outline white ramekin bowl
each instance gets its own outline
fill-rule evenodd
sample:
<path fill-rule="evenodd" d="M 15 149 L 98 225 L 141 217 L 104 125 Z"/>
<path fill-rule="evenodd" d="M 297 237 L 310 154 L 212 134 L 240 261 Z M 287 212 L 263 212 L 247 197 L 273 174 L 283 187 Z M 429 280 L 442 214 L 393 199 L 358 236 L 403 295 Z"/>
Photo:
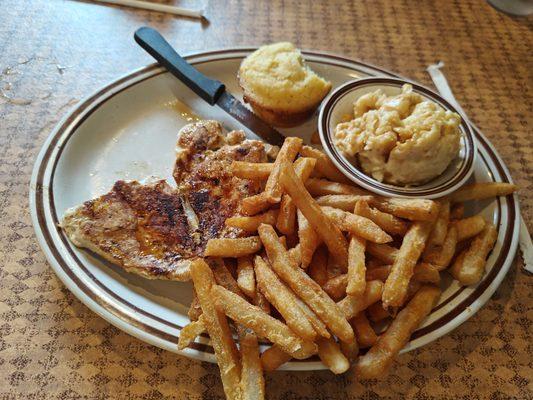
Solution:
<path fill-rule="evenodd" d="M 360 79 L 348 82 L 333 91 L 324 102 L 319 115 L 319 130 L 321 141 L 325 151 L 341 172 L 358 185 L 380 195 L 391 197 L 418 198 L 432 199 L 442 197 L 454 191 L 464 184 L 472 174 L 477 150 L 476 143 L 473 133 L 465 118 L 461 115 L 460 129 L 462 133 L 460 154 L 441 175 L 426 183 L 418 186 L 400 186 L 377 181 L 365 173 L 356 165 L 345 157 L 334 144 L 334 135 L 337 124 L 343 121 L 343 117 L 348 114 L 353 116 L 353 104 L 358 98 L 367 93 L 380 89 L 387 95 L 395 95 L 400 93 L 403 85 L 408 83 L 412 85 L 413 91 L 438 104 L 445 109 L 460 114 L 457 110 L 439 95 L 432 91 L 415 83 L 395 78 L 375 77 Z"/>

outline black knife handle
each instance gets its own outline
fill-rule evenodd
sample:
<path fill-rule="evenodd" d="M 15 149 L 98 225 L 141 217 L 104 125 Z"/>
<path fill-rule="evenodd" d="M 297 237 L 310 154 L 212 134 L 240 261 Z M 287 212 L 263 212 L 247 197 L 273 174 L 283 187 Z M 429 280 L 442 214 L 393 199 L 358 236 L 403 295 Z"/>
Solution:
<path fill-rule="evenodd" d="M 213 106 L 225 89 L 225 86 L 220 81 L 211 79 L 202 74 L 178 54 L 159 32 L 154 29 L 147 27 L 142 27 L 135 31 L 134 37 L 135 41 L 162 65 L 185 84 L 199 96 Z"/>

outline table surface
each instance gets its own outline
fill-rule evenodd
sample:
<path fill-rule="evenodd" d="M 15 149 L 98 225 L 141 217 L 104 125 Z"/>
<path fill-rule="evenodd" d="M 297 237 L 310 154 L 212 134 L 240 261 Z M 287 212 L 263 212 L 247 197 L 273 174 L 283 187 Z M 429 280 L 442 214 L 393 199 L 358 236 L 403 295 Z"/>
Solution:
<path fill-rule="evenodd" d="M 444 71 L 457 98 L 470 117 L 495 144 L 520 188 L 522 212 L 530 230 L 533 226 L 532 147 L 533 18 L 514 18 L 493 10 L 485 1 L 333 1 L 327 2 L 307 1 L 210 1 L 206 6 L 207 22 L 89 2 L 52 0 L 1 0 L 0 13 L 0 222 L 0 399 L 102 399 L 106 398 L 157 399 L 161 398 L 218 399 L 223 397 L 217 366 L 191 360 L 150 346 L 120 331 L 91 312 L 66 289 L 51 270 L 35 239 L 28 209 L 29 180 L 36 154 L 58 119 L 79 100 L 106 83 L 152 60 L 133 43 L 132 34 L 141 24 L 157 27 L 181 52 L 290 40 L 302 48 L 324 50 L 372 63 L 430 85 L 425 67 L 441 59 L 445 64 Z M 469 321 L 436 342 L 398 358 L 387 378 L 360 383 L 350 374 L 335 376 L 328 371 L 298 373 L 276 372 L 267 375 L 267 390 L 270 399 L 344 399 L 447 398 L 482 399 L 533 398 L 533 349 L 531 344 L 533 281 L 522 269 L 522 260 L 517 256 L 509 273 L 491 300 Z"/>

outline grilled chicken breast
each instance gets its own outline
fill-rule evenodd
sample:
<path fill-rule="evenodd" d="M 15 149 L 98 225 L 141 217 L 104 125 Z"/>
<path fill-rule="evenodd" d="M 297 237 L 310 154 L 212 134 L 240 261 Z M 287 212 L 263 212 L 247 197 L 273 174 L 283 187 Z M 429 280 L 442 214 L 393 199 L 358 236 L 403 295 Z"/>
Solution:
<path fill-rule="evenodd" d="M 129 272 L 133 272 L 148 278 L 161 278 L 181 281 L 189 278 L 189 260 L 201 252 L 189 232 L 188 222 L 179 193 L 163 181 L 143 185 L 135 181 L 129 182 L 117 181 L 109 193 L 71 209 L 66 212 L 61 225 L 68 237 L 76 246 L 87 248 L 109 261 L 122 267 Z"/>
<path fill-rule="evenodd" d="M 267 162 L 263 143 L 255 140 L 244 140 L 244 131 L 232 131 L 225 137 L 222 133 L 222 128 L 217 121 L 206 121 L 201 123 L 191 124 L 181 130 L 178 138 L 177 149 L 178 157 L 175 166 L 173 175 L 180 192 L 184 197 L 186 206 L 190 205 L 191 209 L 198 218 L 198 230 L 201 234 L 203 242 L 216 237 L 227 236 L 226 228 L 224 224 L 225 219 L 235 214 L 239 207 L 242 199 L 257 193 L 261 190 L 260 182 L 234 177 L 230 169 L 232 161 Z"/>
<path fill-rule="evenodd" d="M 86 248 L 129 271 L 151 279 L 188 280 L 190 260 L 203 255 L 207 240 L 218 237 L 237 237 L 243 233 L 238 229 L 225 227 L 224 220 L 237 213 L 241 199 L 260 192 L 259 183 L 232 176 L 230 169 L 232 160 L 262 162 L 266 160 L 265 150 L 262 142 L 244 139 L 244 133 L 237 131 L 224 136 L 221 125 L 215 121 L 204 121 L 186 126 L 178 133 L 177 156 L 174 172 L 177 188 L 172 187 L 162 180 L 145 184 L 134 181 L 117 181 L 109 193 L 70 209 L 65 213 L 61 226 L 74 245 Z"/>

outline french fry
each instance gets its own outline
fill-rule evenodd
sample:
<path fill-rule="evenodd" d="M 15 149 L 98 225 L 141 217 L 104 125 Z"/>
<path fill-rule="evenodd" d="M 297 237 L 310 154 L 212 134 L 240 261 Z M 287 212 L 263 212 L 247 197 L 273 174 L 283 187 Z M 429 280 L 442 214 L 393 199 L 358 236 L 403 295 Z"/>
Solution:
<path fill-rule="evenodd" d="M 296 174 L 304 184 L 306 183 L 314 169 L 316 165 L 316 159 L 308 157 L 300 157 L 292 164 Z"/>
<path fill-rule="evenodd" d="M 383 306 L 382 302 L 380 301 L 371 305 L 367 308 L 366 312 L 371 321 L 375 323 L 391 317 L 391 315 Z"/>
<path fill-rule="evenodd" d="M 189 346 L 196 338 L 198 336 L 206 331 L 206 328 L 203 315 L 200 315 L 197 321 L 193 321 L 188 324 L 181 329 L 178 342 L 178 350 L 182 350 Z"/>
<path fill-rule="evenodd" d="M 298 267 L 301 265 L 302 261 L 302 252 L 301 247 L 299 242 L 296 246 L 291 249 L 287 250 L 287 252 L 292 263 Z"/>
<path fill-rule="evenodd" d="M 239 287 L 248 297 L 252 298 L 255 296 L 256 286 L 254 269 L 253 264 L 251 257 L 247 256 L 248 257 L 242 257 L 237 259 L 237 283 Z"/>
<path fill-rule="evenodd" d="M 333 300 L 338 301 L 346 295 L 346 291 L 348 280 L 348 274 L 341 274 L 330 279 L 323 285 L 323 289 Z"/>
<path fill-rule="evenodd" d="M 392 363 L 395 357 L 405 345 L 408 341 L 411 335 L 427 316 L 431 311 L 440 296 L 440 290 L 432 286 L 423 286 L 405 308 L 400 311 L 385 333 L 381 335 L 375 344 L 366 354 L 359 358 L 355 368 L 355 374 L 358 378 L 363 379 L 377 378 L 383 375 Z"/>
<path fill-rule="evenodd" d="M 284 190 L 290 195 L 297 207 L 303 214 L 313 228 L 321 237 L 326 244 L 329 250 L 342 265 L 347 265 L 348 249 L 348 244 L 340 230 L 324 213 L 311 196 L 295 173 L 292 165 L 285 163 L 282 170 L 280 180 Z"/>
<path fill-rule="evenodd" d="M 297 210 L 298 230 L 298 235 L 300 243 L 301 257 L 301 264 L 303 268 L 307 268 L 312 260 L 314 252 L 321 243 L 321 239 L 318 235 L 305 217 L 300 210 Z"/>
<path fill-rule="evenodd" d="M 246 298 L 237 281 L 234 275 L 238 277 L 236 273 L 236 266 L 235 269 L 235 273 L 232 273 L 232 267 L 228 259 L 225 260 L 221 258 L 207 258 L 206 261 L 212 270 L 217 284 L 229 290 L 243 298 Z"/>
<path fill-rule="evenodd" d="M 251 236 L 251 237 L 231 239 L 229 238 L 224 238 L 210 239 L 207 243 L 204 255 L 206 256 L 213 257 L 236 258 L 254 254 L 260 250 L 262 246 L 261 242 L 257 236 Z"/>
<path fill-rule="evenodd" d="M 480 233 L 484 229 L 486 222 L 484 218 L 479 215 L 468 217 L 469 218 L 460 219 L 454 222 L 455 227 L 457 231 L 457 242 L 472 238 Z"/>
<path fill-rule="evenodd" d="M 372 221 L 387 233 L 394 235 L 405 235 L 408 229 L 408 224 L 399 218 L 387 213 L 382 212 L 377 209 L 371 208 L 365 200 L 358 200 L 354 208 L 354 213 Z"/>
<path fill-rule="evenodd" d="M 330 339 L 322 338 L 317 341 L 318 349 L 318 354 L 323 363 L 335 374 L 340 374 L 348 370 L 350 366 L 348 359 L 344 356 L 334 338 L 331 337 Z"/>
<path fill-rule="evenodd" d="M 308 305 L 304 303 L 301 299 L 295 296 L 296 301 L 302 310 L 306 315 L 309 321 L 319 336 L 327 338 L 331 336 L 327 329 L 326 325 L 320 320 L 314 312 L 310 309 Z"/>
<path fill-rule="evenodd" d="M 291 355 L 285 352 L 281 347 L 277 345 L 273 345 L 261 354 L 261 361 L 264 371 L 273 371 L 292 359 Z"/>
<path fill-rule="evenodd" d="M 309 146 L 303 145 L 300 150 L 300 154 L 305 157 L 311 157 L 316 159 L 317 161 L 315 168 L 320 174 L 333 181 L 343 183 L 350 184 L 350 180 L 343 175 L 332 162 L 327 155 L 320 151 Z"/>
<path fill-rule="evenodd" d="M 412 278 L 416 281 L 423 283 L 429 283 L 436 284 L 440 283 L 440 277 L 439 270 L 433 265 L 429 263 L 423 262 L 419 262 L 421 263 L 416 264 L 414 268 L 414 272 Z"/>
<path fill-rule="evenodd" d="M 378 243 L 386 243 L 392 241 L 392 238 L 377 225 L 369 219 L 352 213 L 330 207 L 322 207 L 323 212 L 343 231 L 347 231 L 367 240 Z"/>
<path fill-rule="evenodd" d="M 449 218 L 450 210 L 450 204 L 449 200 L 441 200 L 440 202 L 439 213 L 428 239 L 427 244 L 428 247 L 437 246 L 441 246 L 445 239 L 448 229 Z"/>
<path fill-rule="evenodd" d="M 345 211 L 353 211 L 356 204 L 360 200 L 364 201 L 369 202 L 373 200 L 373 196 L 349 195 L 325 195 L 316 198 L 317 203 L 321 206 L 325 206 L 339 209 Z"/>
<path fill-rule="evenodd" d="M 252 331 L 239 324 L 237 327 L 237 331 L 239 339 L 241 359 L 242 363 L 241 381 L 240 382 L 243 395 L 243 399 L 247 399 L 264 398 L 264 378 L 261 366 L 257 335 Z M 210 263 L 216 283 L 227 290 L 244 299 L 244 294 L 236 281 L 222 259 L 211 259 Z"/>
<path fill-rule="evenodd" d="M 215 259 L 210 259 L 209 264 L 213 272 L 217 284 L 221 286 L 244 299 L 245 297 L 237 282 L 233 277 L 226 264 L 222 259 L 219 258 Z M 270 312 L 270 306 L 267 300 L 258 296 L 260 293 L 257 289 L 254 295 L 254 304 L 259 305 L 255 302 L 261 303 L 263 300 L 265 304 L 259 304 L 260 308 L 264 311 L 268 313 Z M 242 325 L 237 325 L 237 331 L 240 340 L 244 337 L 246 329 Z M 267 310 L 263 309 L 265 306 Z"/>
<path fill-rule="evenodd" d="M 243 397 L 240 386 L 241 366 L 238 351 L 234 341 L 225 315 L 218 310 L 211 298 L 212 288 L 216 286 L 214 277 L 210 267 L 201 259 L 197 259 L 191 263 L 191 275 L 198 298 L 202 308 L 204 321 L 216 356 L 226 397 L 230 399 L 237 399 Z"/>
<path fill-rule="evenodd" d="M 355 298 L 362 297 L 366 286 L 365 277 L 365 258 L 364 256 L 365 240 L 352 236 L 349 247 L 348 273 L 340 276 L 346 276 L 346 289 L 343 290 L 343 294 L 348 291 L 348 287 L 352 286 L 351 291 L 348 295 Z M 354 362 L 358 357 L 359 349 L 358 340 L 354 340 L 351 342 L 340 342 L 340 349 L 350 363 Z M 361 277 L 363 280 L 362 285 L 360 281 Z"/>
<path fill-rule="evenodd" d="M 361 312 L 351 320 L 351 324 L 356 334 L 357 339 L 358 343 L 361 348 L 366 348 L 372 346 L 376 343 L 378 337 L 369 322 L 364 312 Z"/>
<path fill-rule="evenodd" d="M 252 216 L 262 211 L 265 211 L 270 205 L 270 204 L 266 195 L 264 191 L 260 193 L 243 199 L 241 203 L 241 210 L 240 208 L 241 213 L 247 216 Z"/>
<path fill-rule="evenodd" d="M 353 341 L 348 343 L 340 341 L 339 345 L 342 353 L 350 363 L 352 363 L 356 361 L 359 355 L 359 348 L 358 341 L 354 339 Z"/>
<path fill-rule="evenodd" d="M 376 280 L 367 282 L 363 296 L 357 297 L 351 296 L 347 296 L 337 303 L 347 320 L 349 320 L 356 316 L 359 312 L 363 311 L 371 305 L 380 300 L 382 295 L 383 285 L 381 281 Z"/>
<path fill-rule="evenodd" d="M 415 265 L 413 274 L 412 278 L 418 282 L 438 284 L 440 282 L 440 278 L 439 269 L 433 265 L 426 262 L 421 262 Z M 378 267 L 367 270 L 366 280 L 378 280 L 385 281 L 389 275 L 392 268 L 392 265 L 387 265 Z"/>
<path fill-rule="evenodd" d="M 264 191 L 267 201 L 271 204 L 280 203 L 282 194 L 283 194 L 280 182 L 280 176 L 282 172 L 282 167 L 288 163 L 292 163 L 301 147 L 302 143 L 302 139 L 295 137 L 286 137 L 284 142 L 277 156 L 272 170 L 267 180 Z"/>
<path fill-rule="evenodd" d="M 437 218 L 439 211 L 439 205 L 436 201 L 425 199 L 414 199 L 392 198 L 375 197 L 370 200 L 370 204 L 382 211 L 399 217 L 415 221 L 433 221 Z"/>
<path fill-rule="evenodd" d="M 328 259 L 327 258 L 327 251 L 325 247 L 321 246 L 316 250 L 314 254 L 311 262 L 308 269 L 308 273 L 311 278 L 321 286 L 324 286 L 328 279 L 327 266 Z"/>
<path fill-rule="evenodd" d="M 296 225 L 296 208 L 290 196 L 286 194 L 284 194 L 281 201 L 278 216 L 276 223 L 276 227 L 278 230 L 280 232 L 287 235 L 291 234 L 295 231 Z"/>
<path fill-rule="evenodd" d="M 430 232 L 432 228 L 431 224 L 427 222 L 415 222 L 408 231 L 404 238 L 397 256 L 392 266 L 391 272 L 388 277 L 385 283 L 382 296 L 382 300 L 385 308 L 390 307 L 398 307 L 403 305 L 409 282 L 413 274 L 415 266 L 421 255 Z"/>
<path fill-rule="evenodd" d="M 194 287 L 193 288 L 193 296 L 188 312 L 188 316 L 191 321 L 197 321 L 202 313 L 202 310 L 197 296 Z"/>
<path fill-rule="evenodd" d="M 447 234 L 444 241 L 443 245 L 438 247 L 429 248 L 425 250 L 422 257 L 424 261 L 432 264 L 440 271 L 446 269 L 449 265 L 455 253 L 456 248 L 458 240 L 457 239 L 457 230 L 455 224 L 451 223 L 449 226 Z"/>
<path fill-rule="evenodd" d="M 451 272 L 452 276 L 459 281 L 462 285 L 473 285 L 480 281 L 485 271 L 486 259 L 488 255 L 494 246 L 497 238 L 497 231 L 493 224 L 487 223 L 483 230 L 472 242 L 469 248 L 465 252 L 461 263 L 456 262 L 452 265 Z"/>
<path fill-rule="evenodd" d="M 274 164 L 272 163 L 258 163 L 239 161 L 233 161 L 231 165 L 231 171 L 234 176 L 244 179 L 259 180 L 264 180 L 268 178 L 273 168 Z"/>
<path fill-rule="evenodd" d="M 231 273 L 227 267 L 223 259 L 219 258 L 208 259 L 207 262 L 213 272 L 214 277 L 217 284 L 234 293 L 238 295 L 243 298 L 245 298 L 244 294 L 240 288 L 237 282 L 233 277 Z"/>
<path fill-rule="evenodd" d="M 368 268 L 366 271 L 365 279 L 368 281 L 377 280 L 381 280 L 379 281 L 385 282 L 385 281 L 390 273 L 390 272 L 392 265 L 381 265 L 376 267 Z"/>
<path fill-rule="evenodd" d="M 366 283 L 365 276 L 366 272 L 365 261 L 365 253 L 366 241 L 356 236 L 352 236 L 350 240 L 349 247 L 348 270 L 346 292 L 349 295 L 357 297 L 364 294 Z"/>
<path fill-rule="evenodd" d="M 399 250 L 396 248 L 386 244 L 376 244 L 371 242 L 367 242 L 366 251 L 371 255 L 383 262 L 387 264 L 393 264 L 397 258 Z"/>
<path fill-rule="evenodd" d="M 458 280 L 455 275 L 457 275 L 458 276 L 463 267 L 465 257 L 468 250 L 468 248 L 464 248 L 466 249 L 461 250 L 458 254 L 454 259 L 453 263 L 449 270 L 450 274 L 456 279 Z"/>
<path fill-rule="evenodd" d="M 476 183 L 464 186 L 460 189 L 451 195 L 451 201 L 455 203 L 476 200 L 486 199 L 486 198 L 509 195 L 513 193 L 517 190 L 517 186 L 510 183 L 491 182 L 489 183 Z"/>
<path fill-rule="evenodd" d="M 257 287 L 257 283 L 255 280 L 255 290 L 252 296 L 250 296 L 251 300 L 252 300 L 253 304 L 260 308 L 263 311 L 269 315 L 271 311 L 270 304 L 266 298 Z M 255 279 L 255 270 L 254 272 L 254 281 Z M 230 288 L 226 287 L 227 289 L 231 290 Z M 252 269 L 253 267 L 253 261 L 252 263 Z"/>
<path fill-rule="evenodd" d="M 254 305 L 258 306 L 261 310 L 268 314 L 270 314 L 271 310 L 270 304 L 266 298 L 261 291 L 256 289 L 256 292 L 253 301 Z"/>
<path fill-rule="evenodd" d="M 277 229 L 282 233 L 288 235 L 292 234 L 295 230 L 296 220 L 296 207 L 290 196 L 285 194 L 282 198 L 280 205 L 280 212 L 279 212 L 276 224 Z M 306 182 L 316 163 L 316 159 L 304 157 L 297 159 L 294 163 L 295 172 L 302 182 Z"/>
<path fill-rule="evenodd" d="M 257 336 L 251 330 L 247 330 L 241 335 L 240 342 L 240 348 L 242 364 L 241 381 L 243 400 L 264 400 L 265 396 L 265 383 Z"/>
<path fill-rule="evenodd" d="M 305 183 L 306 188 L 313 197 L 328 195 L 340 195 L 347 194 L 366 195 L 370 195 L 370 192 L 352 185 L 335 182 L 324 179 L 310 178 Z"/>
<path fill-rule="evenodd" d="M 258 227 L 261 223 L 272 224 L 276 222 L 278 214 L 278 210 L 269 210 L 262 214 L 258 214 L 253 216 L 236 216 L 225 219 L 225 225 L 232 227 L 239 228 L 247 232 L 254 233 L 256 232 Z"/>
<path fill-rule="evenodd" d="M 302 269 L 291 264 L 287 252 L 279 242 L 278 238 L 272 226 L 263 224 L 259 228 L 259 234 L 265 248 L 273 269 L 280 278 L 309 306 L 334 334 L 342 340 L 349 342 L 353 337 L 353 331 L 337 306 L 322 289 L 319 285 L 308 276 Z"/>
<path fill-rule="evenodd" d="M 258 287 L 268 300 L 279 312 L 283 317 L 288 327 L 295 333 L 303 339 L 313 341 L 316 339 L 316 333 L 307 316 L 301 308 L 296 300 L 296 296 L 281 282 L 277 276 L 260 256 L 256 256 L 254 261 Z"/>
<path fill-rule="evenodd" d="M 451 206 L 450 213 L 450 220 L 457 220 L 463 218 L 465 208 L 464 203 L 456 203 Z"/>
<path fill-rule="evenodd" d="M 220 286 L 217 285 L 212 288 L 211 293 L 213 299 L 218 309 L 222 310 L 228 317 L 247 328 L 252 329 L 256 334 L 267 338 L 272 342 L 277 344 L 285 351 L 295 358 L 302 359 L 306 358 L 313 354 L 317 351 L 316 345 L 310 341 L 305 341 L 297 336 L 283 323 L 267 314 L 258 307 L 253 305 L 234 293 Z"/>

